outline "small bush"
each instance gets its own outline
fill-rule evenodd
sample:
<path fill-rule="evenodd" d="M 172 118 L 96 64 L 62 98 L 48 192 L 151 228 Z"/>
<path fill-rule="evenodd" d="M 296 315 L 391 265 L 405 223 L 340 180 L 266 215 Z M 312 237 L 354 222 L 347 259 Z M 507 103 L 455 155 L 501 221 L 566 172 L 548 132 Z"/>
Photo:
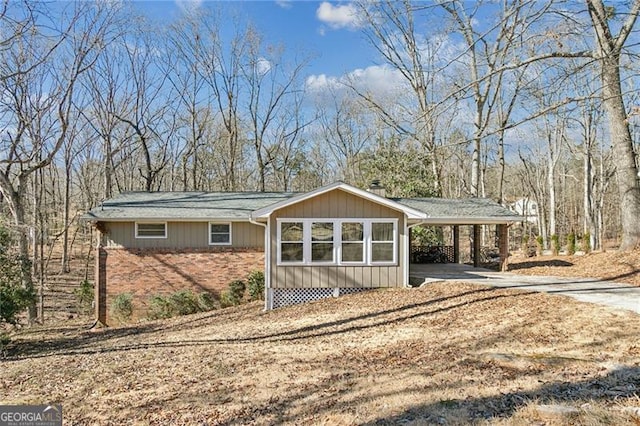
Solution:
<path fill-rule="evenodd" d="M 175 316 L 192 314 L 194 313 L 210 311 L 216 308 L 216 299 L 209 293 L 203 293 L 196 295 L 189 290 L 180 290 L 168 296 L 154 295 L 149 301 L 149 307 L 147 311 L 147 317 L 153 320 L 170 318 Z"/>
<path fill-rule="evenodd" d="M 537 252 L 540 257 L 543 254 L 544 240 L 542 236 L 540 235 L 536 237 Z"/>
<path fill-rule="evenodd" d="M 224 291 L 221 296 L 221 305 L 224 307 L 234 306 L 239 305 L 242 301 L 246 287 L 244 281 L 240 280 L 235 280 L 229 283 L 229 287 L 228 290 Z"/>
<path fill-rule="evenodd" d="M 203 292 L 198 297 L 198 305 L 201 311 L 203 312 L 212 310 L 216 308 L 217 302 L 213 295 L 211 293 Z"/>
<path fill-rule="evenodd" d="M 195 313 L 200 312 L 200 310 L 197 297 L 189 290 L 181 290 L 176 292 L 169 296 L 170 301 L 175 311 L 175 315 L 186 315 Z"/>
<path fill-rule="evenodd" d="M 118 321 L 122 323 L 127 322 L 131 319 L 133 312 L 133 295 L 129 293 L 119 293 L 112 301 L 110 307 L 110 311 L 111 317 Z"/>
<path fill-rule="evenodd" d="M 92 283 L 85 279 L 80 283 L 80 287 L 74 290 L 74 295 L 76 299 L 76 303 L 78 311 L 78 313 L 85 315 L 89 315 L 93 312 L 94 291 L 94 287 Z"/>
<path fill-rule="evenodd" d="M 582 249 L 585 254 L 587 254 L 591 252 L 591 237 L 589 232 L 585 232 L 582 238 Z"/>
<path fill-rule="evenodd" d="M 152 320 L 169 318 L 174 315 L 174 311 L 170 301 L 166 298 L 160 295 L 152 296 L 149 302 L 149 307 L 147 311 L 147 317 Z"/>
<path fill-rule="evenodd" d="M 559 254 L 560 248 L 560 241 L 558 235 L 554 234 L 552 236 L 551 234 L 552 249 L 552 253 L 555 257 L 556 256 Z"/>
<path fill-rule="evenodd" d="M 10 336 L 6 333 L 0 332 L 0 353 L 2 356 L 6 356 L 7 348 L 11 340 Z"/>
<path fill-rule="evenodd" d="M 572 232 L 567 235 L 567 254 L 570 255 L 574 255 L 576 251 L 576 238 L 575 233 Z"/>
<path fill-rule="evenodd" d="M 264 300 L 264 295 L 265 279 L 263 271 L 254 271 L 249 274 L 247 281 L 247 288 L 249 296 L 251 301 L 258 300 Z"/>

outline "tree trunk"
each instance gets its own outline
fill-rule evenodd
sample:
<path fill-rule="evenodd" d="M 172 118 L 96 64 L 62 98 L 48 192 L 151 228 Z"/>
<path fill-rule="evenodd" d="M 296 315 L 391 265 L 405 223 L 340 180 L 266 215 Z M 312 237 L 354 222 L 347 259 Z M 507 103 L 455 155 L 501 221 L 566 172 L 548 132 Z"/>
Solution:
<path fill-rule="evenodd" d="M 636 248 L 640 243 L 640 190 L 640 186 L 638 182 L 638 170 L 636 165 L 632 139 L 628 125 L 621 87 L 619 69 L 619 55 L 615 54 L 602 58 L 603 103 L 608 117 L 614 164 L 616 165 L 616 175 L 619 193 L 622 231 L 622 238 L 620 249 L 624 251 Z"/>

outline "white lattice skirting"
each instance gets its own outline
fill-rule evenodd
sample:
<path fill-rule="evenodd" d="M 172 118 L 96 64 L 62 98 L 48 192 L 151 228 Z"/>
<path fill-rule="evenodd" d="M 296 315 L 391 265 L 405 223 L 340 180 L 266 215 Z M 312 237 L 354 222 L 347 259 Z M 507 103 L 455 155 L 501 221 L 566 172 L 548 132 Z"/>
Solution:
<path fill-rule="evenodd" d="M 303 288 L 301 289 L 268 289 L 268 295 L 271 309 L 274 309 L 286 306 L 310 302 L 332 297 L 338 297 L 342 295 L 351 294 L 369 290 L 369 288 Z"/>

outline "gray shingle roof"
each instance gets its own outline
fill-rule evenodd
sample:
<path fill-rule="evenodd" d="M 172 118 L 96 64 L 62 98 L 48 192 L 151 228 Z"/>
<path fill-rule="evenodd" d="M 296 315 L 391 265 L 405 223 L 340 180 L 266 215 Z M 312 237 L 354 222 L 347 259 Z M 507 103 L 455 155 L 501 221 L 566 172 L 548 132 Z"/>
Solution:
<path fill-rule="evenodd" d="M 105 201 L 99 206 L 86 213 L 81 219 L 89 221 L 123 221 L 146 220 L 181 221 L 203 221 L 223 219 L 230 220 L 248 220 L 251 216 L 251 212 L 291 198 L 300 193 L 224 192 L 127 192 Z M 479 198 L 466 199 L 418 198 L 391 198 L 396 202 L 425 213 L 428 217 L 426 222 L 446 224 L 499 223 L 522 221 L 522 217 L 491 200 Z"/>
<path fill-rule="evenodd" d="M 484 198 L 452 199 L 436 198 L 396 198 L 395 201 L 421 211 L 428 215 L 428 222 L 440 223 L 444 223 L 448 221 L 453 224 L 458 223 L 460 224 L 518 222 L 523 220 L 523 217 L 511 211 L 492 200 Z"/>
<path fill-rule="evenodd" d="M 98 220 L 107 221 L 127 221 L 143 219 L 156 220 L 200 220 L 227 219 L 248 220 L 252 211 L 292 197 L 295 193 L 230 192 L 229 192 L 127 192 L 105 201 L 99 206 L 86 213 L 83 217 L 84 220 L 94 221 Z"/>

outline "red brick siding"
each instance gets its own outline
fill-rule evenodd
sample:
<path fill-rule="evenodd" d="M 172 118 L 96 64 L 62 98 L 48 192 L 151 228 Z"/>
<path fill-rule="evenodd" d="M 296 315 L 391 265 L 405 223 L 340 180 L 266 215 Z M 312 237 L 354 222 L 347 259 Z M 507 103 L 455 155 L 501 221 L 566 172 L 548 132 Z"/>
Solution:
<path fill-rule="evenodd" d="M 121 293 L 132 293 L 136 319 L 145 316 L 149 297 L 159 294 L 167 295 L 179 290 L 190 290 L 197 294 L 203 292 L 211 292 L 217 296 L 228 287 L 229 282 L 236 279 L 245 279 L 250 272 L 256 270 L 264 271 L 264 253 L 262 249 L 254 248 L 214 248 L 192 249 L 141 249 L 99 248 L 100 252 L 104 252 L 103 256 L 98 257 L 105 263 L 97 269 L 102 271 L 107 284 L 97 288 L 106 288 L 106 299 L 97 296 L 97 300 L 105 300 L 107 308 L 97 305 L 97 313 L 102 322 L 109 324 L 109 306 L 113 297 Z"/>

